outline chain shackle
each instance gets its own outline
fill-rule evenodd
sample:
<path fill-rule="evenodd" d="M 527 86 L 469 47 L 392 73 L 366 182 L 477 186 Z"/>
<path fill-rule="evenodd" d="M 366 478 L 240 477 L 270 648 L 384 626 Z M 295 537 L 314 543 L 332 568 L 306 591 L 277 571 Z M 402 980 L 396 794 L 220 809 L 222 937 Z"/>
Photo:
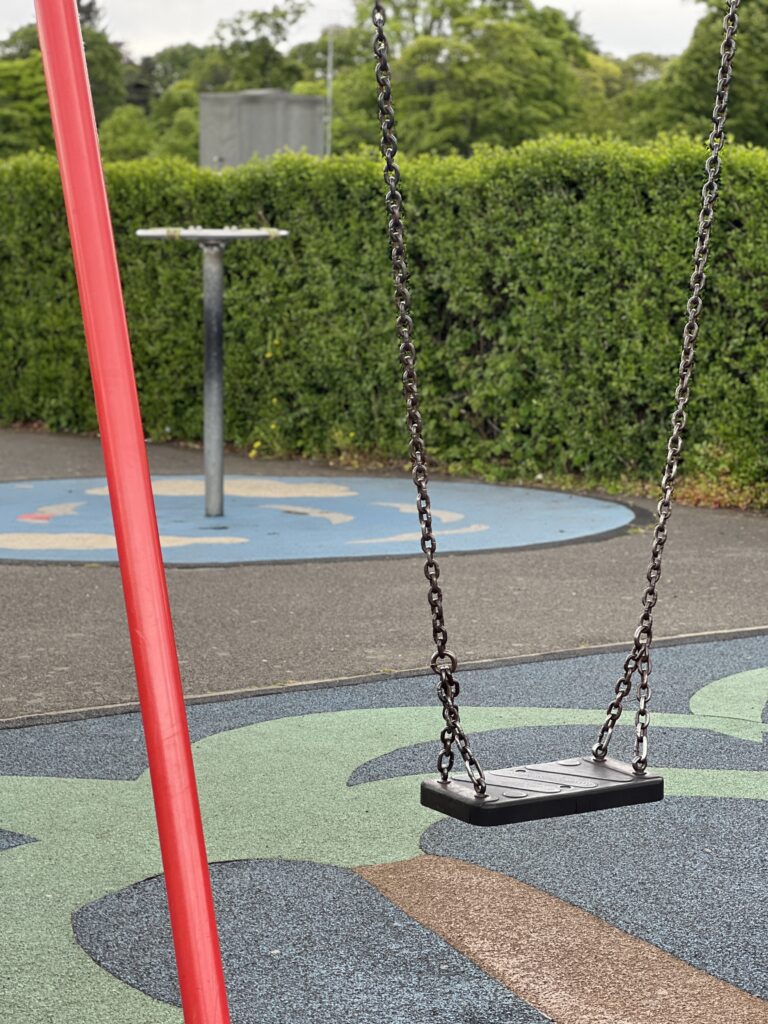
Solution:
<path fill-rule="evenodd" d="M 724 37 L 720 52 L 721 58 L 712 118 L 712 129 L 708 140 L 709 154 L 705 163 L 706 180 L 703 186 L 689 297 L 686 307 L 687 317 L 684 329 L 674 412 L 671 417 L 672 431 L 667 444 L 667 458 L 661 482 L 662 496 L 657 507 L 657 521 L 653 536 L 650 565 L 646 574 L 647 585 L 642 598 L 643 609 L 631 651 L 624 664 L 623 672 L 615 687 L 615 697 L 608 706 L 606 719 L 600 729 L 592 753 L 597 761 L 605 760 L 613 731 L 622 713 L 624 700 L 629 694 L 636 676 L 638 708 L 635 715 L 635 732 L 632 763 L 636 774 L 645 774 L 648 762 L 648 739 L 651 662 L 650 652 L 653 640 L 653 610 L 657 601 L 657 587 L 662 573 L 662 557 L 668 534 L 667 525 L 672 512 L 675 482 L 684 445 L 688 403 L 695 358 L 695 348 L 699 333 L 715 206 L 719 192 L 721 169 L 721 154 L 726 142 L 725 128 L 739 20 L 737 16 L 742 0 L 728 0 L 723 25 Z"/>
<path fill-rule="evenodd" d="M 378 87 L 378 107 L 381 136 L 380 148 L 384 161 L 384 180 L 387 187 L 385 201 L 388 217 L 396 322 L 409 443 L 412 479 L 417 491 L 416 507 L 421 531 L 421 548 L 426 558 L 424 572 L 429 586 L 427 594 L 432 623 L 432 633 L 435 649 L 431 662 L 432 671 L 439 677 L 438 697 L 443 707 L 444 727 L 440 736 L 442 747 L 436 765 L 443 781 L 447 781 L 454 762 L 453 744 L 458 746 L 467 773 L 478 795 L 485 794 L 486 786 L 483 770 L 472 752 L 462 726 L 457 702 L 459 684 L 454 677 L 458 660 L 448 648 L 448 634 L 444 617 L 442 589 L 439 585 L 440 570 L 436 558 L 437 546 L 433 528 L 426 449 L 423 437 L 415 349 L 412 338 L 413 328 L 403 217 L 403 200 L 399 189 L 400 171 L 395 159 L 398 151 L 391 87 L 391 69 L 389 63 L 389 44 L 384 30 L 386 19 L 384 8 L 380 3 L 373 3 L 372 18 L 375 31 L 373 52 L 376 59 L 375 74 Z"/>

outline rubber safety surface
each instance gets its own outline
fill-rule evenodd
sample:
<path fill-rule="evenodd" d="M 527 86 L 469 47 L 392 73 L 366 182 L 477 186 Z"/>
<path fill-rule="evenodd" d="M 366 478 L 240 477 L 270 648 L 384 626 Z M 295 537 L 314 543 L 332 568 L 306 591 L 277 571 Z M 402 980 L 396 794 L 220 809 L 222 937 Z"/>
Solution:
<path fill-rule="evenodd" d="M 664 778 L 665 800 L 658 803 L 488 829 L 472 828 L 419 805 L 419 782 L 432 776 L 440 718 L 428 676 L 305 690 L 192 706 L 190 716 L 233 1018 L 239 1024 L 370 1024 L 497 1024 L 625 1022 L 765 1024 L 768 1019 L 768 903 L 764 881 L 766 857 L 768 638 L 755 638 L 663 648 L 656 652 L 650 751 L 652 769 Z M 182 1024 L 140 723 L 134 714 L 0 731 L 0 867 L 3 1016 L 17 1024 Z M 621 661 L 620 654 L 598 654 L 462 673 L 463 718 L 474 750 L 486 769 L 557 761 L 565 751 L 588 752 Z M 641 965 L 648 983 L 639 1001 L 636 982 L 604 984 L 614 963 Z M 633 730 L 619 726 L 611 755 L 627 758 Z"/>

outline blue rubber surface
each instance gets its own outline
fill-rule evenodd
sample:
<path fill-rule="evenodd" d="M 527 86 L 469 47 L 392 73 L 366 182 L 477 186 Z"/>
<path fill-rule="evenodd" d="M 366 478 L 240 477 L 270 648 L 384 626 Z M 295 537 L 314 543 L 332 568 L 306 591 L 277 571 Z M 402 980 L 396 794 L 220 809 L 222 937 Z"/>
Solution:
<path fill-rule="evenodd" d="M 420 541 L 413 486 L 408 478 L 276 478 L 236 476 L 226 479 L 225 517 L 207 519 L 203 513 L 203 481 L 197 477 L 158 477 L 154 479 L 157 512 L 165 561 L 170 564 L 217 564 L 418 554 Z M 578 540 L 626 528 L 635 519 L 632 509 L 617 503 L 555 492 L 469 483 L 435 482 L 432 486 L 433 516 L 440 549 L 445 553 L 521 547 Z M 0 483 L 0 559 L 81 562 L 115 562 L 116 552 L 105 480 L 96 478 Z"/>

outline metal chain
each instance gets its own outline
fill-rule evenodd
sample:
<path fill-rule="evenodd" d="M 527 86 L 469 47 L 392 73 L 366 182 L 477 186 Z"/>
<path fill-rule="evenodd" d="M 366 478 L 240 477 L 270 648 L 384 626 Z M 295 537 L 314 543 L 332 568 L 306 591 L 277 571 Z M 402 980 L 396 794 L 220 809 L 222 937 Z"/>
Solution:
<path fill-rule="evenodd" d="M 415 366 L 416 354 L 412 339 L 411 297 L 408 285 L 409 273 L 406 258 L 402 195 L 399 190 L 400 172 L 395 159 L 398 149 L 395 133 L 395 118 L 392 100 L 388 42 L 384 30 L 386 16 L 381 3 L 373 3 L 372 19 L 376 32 L 373 49 L 376 60 L 376 79 L 379 88 L 378 105 L 381 134 L 380 149 L 385 161 L 384 179 L 387 186 L 386 203 L 389 219 L 389 232 L 397 319 L 396 323 L 408 428 L 410 436 L 409 448 L 413 481 L 417 491 L 416 505 L 421 529 L 421 547 L 426 557 L 424 572 L 429 585 L 428 594 L 435 650 L 430 663 L 432 671 L 439 677 L 437 692 L 445 725 L 440 735 L 442 747 L 437 760 L 437 767 L 443 781 L 447 782 L 454 763 L 453 744 L 457 744 L 469 777 L 478 795 L 484 795 L 486 788 L 484 772 L 471 750 L 467 736 L 462 727 L 457 699 L 461 689 L 456 676 L 457 658 L 448 648 L 448 634 L 445 623 L 433 527 L 426 452 L 423 438 L 417 375 Z"/>
<path fill-rule="evenodd" d="M 691 381 L 693 373 L 696 341 L 698 337 L 715 204 L 718 196 L 721 167 L 721 152 L 726 143 L 725 128 L 733 61 L 736 48 L 735 37 L 738 30 L 738 11 L 742 0 L 730 0 L 723 24 L 725 35 L 720 51 L 721 57 L 709 144 L 710 152 L 705 164 L 707 178 L 702 190 L 702 200 L 694 258 L 694 270 L 690 280 L 691 292 L 687 305 L 687 321 L 684 328 L 678 385 L 675 394 L 676 406 L 671 419 L 673 429 L 667 445 L 667 460 L 661 483 L 662 497 L 657 506 L 658 521 L 654 531 L 650 564 L 646 575 L 647 585 L 642 599 L 643 609 L 631 651 L 624 664 L 623 673 L 616 684 L 614 697 L 607 709 L 607 716 L 592 752 L 595 759 L 605 761 L 612 734 L 623 710 L 623 701 L 630 693 L 635 675 L 639 676 L 637 687 L 638 708 L 635 717 L 635 733 L 632 764 L 636 774 L 645 774 L 648 762 L 648 739 L 651 662 L 650 651 L 653 639 L 653 610 L 657 601 L 657 586 L 661 576 L 663 551 L 668 535 L 667 524 L 671 515 L 675 481 L 683 448 Z"/>

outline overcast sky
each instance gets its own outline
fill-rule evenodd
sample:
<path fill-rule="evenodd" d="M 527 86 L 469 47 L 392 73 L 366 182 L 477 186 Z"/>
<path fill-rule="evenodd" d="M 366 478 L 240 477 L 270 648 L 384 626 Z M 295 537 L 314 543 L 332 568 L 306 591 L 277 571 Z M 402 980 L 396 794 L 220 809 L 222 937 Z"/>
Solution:
<path fill-rule="evenodd" d="M 581 13 L 583 29 L 594 37 L 603 51 L 619 56 L 645 51 L 667 54 L 677 53 L 683 50 L 703 9 L 695 0 L 548 0 L 549 4 L 571 13 Z M 123 42 L 133 57 L 152 53 L 166 46 L 190 41 L 199 44 L 209 41 L 217 21 L 231 16 L 243 9 L 269 9 L 276 0 L 102 0 L 101 8 L 105 12 L 110 35 Z M 349 22 L 352 8 L 351 0 L 315 0 L 313 9 L 295 29 L 293 42 L 316 38 L 324 24 Z M 0 0 L 0 37 L 34 18 L 33 0 Z M 544 0 L 535 0 L 537 6 L 544 6 Z"/>

